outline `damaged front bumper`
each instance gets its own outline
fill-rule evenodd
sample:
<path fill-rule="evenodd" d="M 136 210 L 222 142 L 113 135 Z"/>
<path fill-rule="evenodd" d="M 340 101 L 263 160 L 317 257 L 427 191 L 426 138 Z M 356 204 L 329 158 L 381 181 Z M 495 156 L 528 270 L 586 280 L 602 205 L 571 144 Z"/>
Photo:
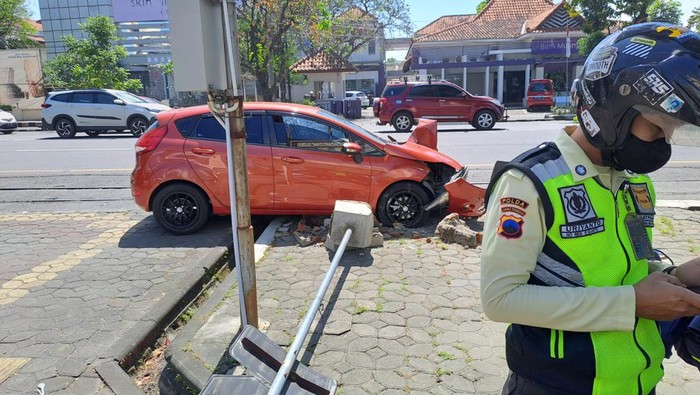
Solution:
<path fill-rule="evenodd" d="M 425 206 L 425 211 L 430 211 L 436 209 L 441 209 L 447 207 L 447 211 L 451 213 L 456 213 L 461 217 L 480 217 L 484 212 L 485 189 L 474 185 L 467 181 L 468 170 L 468 166 L 465 166 L 454 174 L 449 182 L 445 184 L 445 191 L 438 195 L 432 202 Z"/>

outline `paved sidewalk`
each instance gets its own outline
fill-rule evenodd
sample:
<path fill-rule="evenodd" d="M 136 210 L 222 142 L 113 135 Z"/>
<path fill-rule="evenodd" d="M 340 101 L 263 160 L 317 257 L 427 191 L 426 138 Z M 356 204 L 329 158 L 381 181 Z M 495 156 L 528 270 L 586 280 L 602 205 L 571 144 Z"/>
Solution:
<path fill-rule="evenodd" d="M 341 394 L 499 394 L 506 376 L 503 333 L 506 325 L 488 320 L 482 312 L 479 295 L 480 249 L 470 250 L 425 237 L 414 239 L 387 240 L 382 248 L 347 250 L 324 299 L 321 314 L 317 316 L 300 354 L 302 363 L 338 381 Z M 267 335 L 286 350 L 290 345 L 332 258 L 331 254 L 321 245 L 302 248 L 288 232 L 278 232 L 271 248 L 257 266 L 257 283 L 259 314 Z M 221 374 L 232 366 L 227 349 L 239 323 L 237 289 L 230 281 L 226 289 L 218 290 L 218 297 L 198 312 L 181 336 L 176 337 L 170 353 L 171 366 L 177 365 L 179 373 L 201 386 L 216 366 Z M 700 212 L 664 207 L 657 210 L 656 246 L 666 251 L 678 264 L 700 254 Z M 666 376 L 658 388 L 658 394 L 700 394 L 700 372 L 674 357 L 666 362 Z"/>
<path fill-rule="evenodd" d="M 133 394 L 136 388 L 116 363 L 134 360 L 172 318 L 171 314 L 189 291 L 201 288 L 200 281 L 212 274 L 207 273 L 227 249 L 230 239 L 230 223 L 227 218 L 213 221 L 200 233 L 185 238 L 168 235 L 158 227 L 150 214 L 130 211 L 110 213 L 51 213 L 37 214 L 5 213 L 0 217 L 0 254 L 3 258 L 0 268 L 0 394 L 36 394 L 38 383 L 44 383 L 46 394 L 67 394 L 76 395 L 120 393 Z"/>

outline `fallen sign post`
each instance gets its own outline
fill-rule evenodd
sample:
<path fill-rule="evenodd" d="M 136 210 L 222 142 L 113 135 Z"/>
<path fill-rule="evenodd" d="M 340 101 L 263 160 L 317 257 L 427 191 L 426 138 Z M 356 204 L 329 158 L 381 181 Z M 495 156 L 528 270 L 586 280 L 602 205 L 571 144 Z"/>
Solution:
<path fill-rule="evenodd" d="M 334 394 L 337 388 L 337 382 L 314 371 L 298 362 L 297 357 L 324 296 L 352 235 L 352 228 L 347 228 L 321 284 L 286 355 L 283 349 L 256 328 L 249 325 L 239 334 L 230 350 L 230 354 L 251 372 L 254 376 L 212 375 L 207 382 L 200 394 L 205 395 L 238 394 L 260 394 L 277 395 L 283 392 L 287 394 Z"/>

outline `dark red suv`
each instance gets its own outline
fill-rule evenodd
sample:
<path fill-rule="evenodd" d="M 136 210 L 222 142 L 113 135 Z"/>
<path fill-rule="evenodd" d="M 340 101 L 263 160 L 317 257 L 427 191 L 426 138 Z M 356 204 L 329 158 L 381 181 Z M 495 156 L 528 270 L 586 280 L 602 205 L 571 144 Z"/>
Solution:
<path fill-rule="evenodd" d="M 399 132 L 407 132 L 417 123 L 416 118 L 425 118 L 434 119 L 440 122 L 470 122 L 477 130 L 490 129 L 503 117 L 505 110 L 504 106 L 496 99 L 485 96 L 475 96 L 467 92 L 457 85 L 447 81 L 402 82 L 387 84 L 379 100 L 375 100 L 373 107 L 375 117 L 379 118 L 379 124 L 383 125 L 389 123 Z"/>

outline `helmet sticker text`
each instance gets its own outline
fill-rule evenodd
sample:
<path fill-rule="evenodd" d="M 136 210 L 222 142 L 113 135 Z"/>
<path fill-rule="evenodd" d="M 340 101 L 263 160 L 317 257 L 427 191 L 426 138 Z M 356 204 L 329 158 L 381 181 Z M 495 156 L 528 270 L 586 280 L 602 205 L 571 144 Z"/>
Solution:
<path fill-rule="evenodd" d="M 611 47 L 605 47 L 607 48 L 598 49 L 595 53 L 591 55 L 585 66 L 585 73 L 584 77 L 586 80 L 595 81 L 603 78 L 609 75 L 617 57 L 617 48 Z"/>
<path fill-rule="evenodd" d="M 656 45 L 656 41 L 654 40 L 638 36 L 631 38 L 630 42 L 634 43 L 641 44 L 648 46 L 653 47 Z"/>
<path fill-rule="evenodd" d="M 581 112 L 581 119 L 586 130 L 592 138 L 600 132 L 600 128 L 593 118 L 589 110 L 587 109 Z"/>
<path fill-rule="evenodd" d="M 667 112 L 671 113 L 675 113 L 679 111 L 682 107 L 684 105 L 684 101 L 674 94 L 672 94 L 661 103 L 661 107 Z"/>
<path fill-rule="evenodd" d="M 673 92 L 673 87 L 654 69 L 652 69 L 635 82 L 633 85 L 637 90 L 651 105 L 655 105 L 672 92 Z"/>
<path fill-rule="evenodd" d="M 598 218 L 592 206 L 584 185 L 577 185 L 563 188 L 559 190 L 566 217 L 566 224 L 560 226 L 561 238 L 573 238 L 587 236 L 604 231 L 604 219 Z"/>
<path fill-rule="evenodd" d="M 596 101 L 593 97 L 588 89 L 587 84 L 584 80 L 580 82 L 581 88 L 581 90 L 583 94 L 584 101 L 589 108 L 595 106 L 596 102 Z"/>

